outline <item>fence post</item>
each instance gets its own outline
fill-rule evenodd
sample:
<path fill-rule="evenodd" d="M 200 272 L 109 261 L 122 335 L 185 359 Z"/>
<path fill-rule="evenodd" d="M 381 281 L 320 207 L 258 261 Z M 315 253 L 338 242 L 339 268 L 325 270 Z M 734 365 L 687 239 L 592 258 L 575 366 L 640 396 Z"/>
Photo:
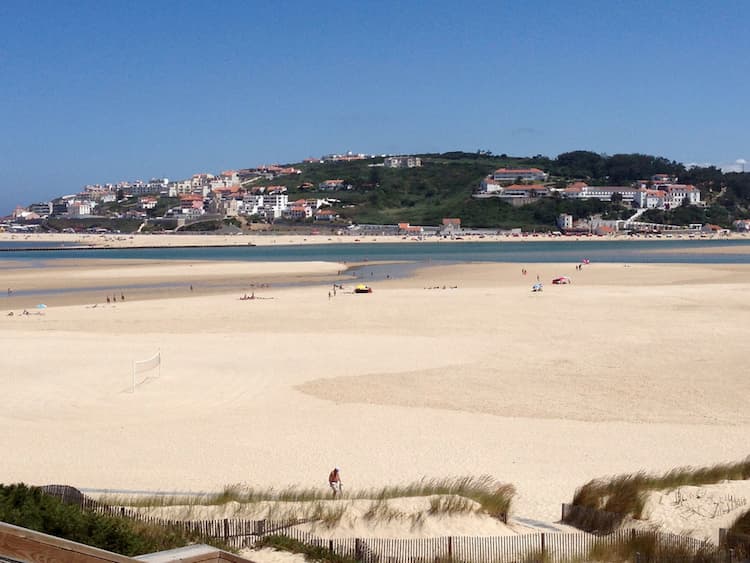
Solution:
<path fill-rule="evenodd" d="M 541 549 L 542 559 L 544 559 L 544 555 L 546 550 L 545 543 L 545 533 L 541 533 Z"/>
<path fill-rule="evenodd" d="M 223 521 L 224 541 L 228 543 L 229 535 L 229 520 L 225 518 Z"/>
<path fill-rule="evenodd" d="M 125 516 L 125 508 L 124 506 L 120 508 L 122 518 L 123 517 Z"/>
<path fill-rule="evenodd" d="M 363 559 L 362 541 L 360 538 L 356 538 L 355 541 L 355 557 L 356 561 L 361 562 Z"/>
<path fill-rule="evenodd" d="M 330 539 L 329 542 L 329 552 L 333 554 L 334 552 L 334 543 L 332 539 Z"/>
<path fill-rule="evenodd" d="M 453 547 L 452 536 L 450 536 L 446 539 L 448 539 L 448 558 L 451 562 L 453 559 Z"/>
<path fill-rule="evenodd" d="M 262 536 L 266 535 L 265 534 L 266 524 L 266 520 L 264 519 L 257 522 L 257 535 Z"/>

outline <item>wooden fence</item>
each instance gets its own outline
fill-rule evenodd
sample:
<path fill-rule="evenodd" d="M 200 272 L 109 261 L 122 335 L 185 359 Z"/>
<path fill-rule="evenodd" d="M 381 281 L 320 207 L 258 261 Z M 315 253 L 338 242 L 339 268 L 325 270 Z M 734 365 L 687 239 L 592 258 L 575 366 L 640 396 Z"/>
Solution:
<path fill-rule="evenodd" d="M 637 559 L 640 563 L 671 562 L 667 552 L 679 551 L 682 555 L 673 561 L 685 561 L 685 554 L 700 554 L 702 563 L 725 563 L 742 560 L 733 556 L 741 553 L 736 544 L 749 538 L 734 538 L 731 547 L 728 540 L 720 548 L 690 537 L 645 530 L 621 530 L 595 534 L 580 532 L 539 533 L 503 536 L 469 536 L 408 539 L 354 538 L 333 539 L 320 537 L 299 528 L 304 520 L 279 521 L 230 519 L 194 521 L 170 520 L 149 516 L 136 510 L 108 505 L 92 499 L 69 487 L 47 487 L 45 491 L 87 510 L 158 525 L 171 526 L 193 535 L 221 541 L 228 547 L 238 549 L 254 547 L 262 538 L 272 535 L 282 535 L 313 546 L 324 548 L 335 554 L 355 559 L 362 563 L 432 563 L 443 560 L 458 562 L 503 563 L 534 562 L 557 563 L 588 556 L 593 549 L 606 550 L 629 542 L 640 545 L 658 544 L 664 553 L 657 558 L 648 559 L 645 554 Z M 602 529 L 610 521 L 604 515 Z"/>
<path fill-rule="evenodd" d="M 612 553 L 618 546 L 658 544 L 658 548 L 635 556 L 636 560 L 642 563 L 679 561 L 683 563 L 700 554 L 701 563 L 726 563 L 730 561 L 725 552 L 705 542 L 689 537 L 643 530 L 623 530 L 600 536 L 583 533 L 541 533 L 521 535 L 485 537 L 448 537 L 413 539 L 382 539 L 378 538 L 332 539 L 321 538 L 293 527 L 282 534 L 307 544 L 326 549 L 337 555 L 352 558 L 363 563 L 433 563 L 437 561 L 504 563 L 532 562 L 559 563 L 587 558 L 595 548 L 600 553 Z"/>

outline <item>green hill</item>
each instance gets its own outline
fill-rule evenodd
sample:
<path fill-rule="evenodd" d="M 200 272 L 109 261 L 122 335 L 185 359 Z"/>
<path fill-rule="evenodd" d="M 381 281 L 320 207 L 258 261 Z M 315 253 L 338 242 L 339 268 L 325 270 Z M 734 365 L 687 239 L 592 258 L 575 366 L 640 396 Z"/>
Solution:
<path fill-rule="evenodd" d="M 537 167 L 550 173 L 550 181 L 562 187 L 576 178 L 593 185 L 625 185 L 662 173 L 677 175 L 682 183 L 698 185 L 709 205 L 706 209 L 692 207 L 689 212 L 660 214 L 659 219 L 676 222 L 688 216 L 696 222 L 716 222 L 728 227 L 735 218 L 750 217 L 750 174 L 725 174 L 713 167 L 686 169 L 683 165 L 662 157 L 639 154 L 602 155 L 588 151 L 575 151 L 559 155 L 553 159 L 539 155 L 532 157 L 515 157 L 484 152 L 470 153 L 457 151 L 439 154 L 421 154 L 423 167 L 407 169 L 394 169 L 372 165 L 382 164 L 383 158 L 344 162 L 316 163 L 298 163 L 290 165 L 302 170 L 302 174 L 254 182 L 250 185 L 286 185 L 291 200 L 302 197 L 327 197 L 341 200 L 335 207 L 342 218 L 358 223 L 386 223 L 409 222 L 413 224 L 436 225 L 445 217 L 460 217 L 464 226 L 547 230 L 554 227 L 558 213 L 570 213 L 577 219 L 599 212 L 607 218 L 628 217 L 632 211 L 618 203 L 606 203 L 592 200 L 575 202 L 546 197 L 527 206 L 517 207 L 496 199 L 478 200 L 470 197 L 486 175 L 501 167 Z M 318 191 L 317 186 L 327 179 L 341 179 L 352 186 L 351 190 L 328 192 Z M 314 185 L 311 189 L 300 189 L 305 182 Z"/>

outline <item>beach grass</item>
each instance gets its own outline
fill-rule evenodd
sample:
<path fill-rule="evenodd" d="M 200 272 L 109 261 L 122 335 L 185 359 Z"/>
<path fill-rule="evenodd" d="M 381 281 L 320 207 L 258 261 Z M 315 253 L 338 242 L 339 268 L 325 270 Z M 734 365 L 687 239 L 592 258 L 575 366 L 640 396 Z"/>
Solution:
<path fill-rule="evenodd" d="M 741 462 L 719 464 L 703 467 L 684 467 L 673 469 L 663 474 L 658 475 L 641 472 L 591 480 L 576 490 L 572 504 L 629 516 L 636 519 L 641 519 L 647 492 L 658 490 L 670 490 L 685 486 L 699 486 L 718 483 L 724 480 L 743 480 L 750 479 L 750 456 Z"/>
<path fill-rule="evenodd" d="M 613 542 L 603 539 L 595 543 L 591 548 L 585 560 L 589 562 L 606 562 L 610 563 L 640 561 L 695 563 L 715 563 L 720 560 L 721 554 L 718 547 L 706 541 L 697 548 L 671 541 L 658 533 L 646 533 L 638 534 Z"/>
<path fill-rule="evenodd" d="M 195 495 L 105 495 L 99 499 L 106 504 L 147 509 L 175 506 L 183 507 L 181 517 L 186 519 L 200 507 L 226 505 L 233 502 L 241 506 L 262 505 L 264 517 L 270 520 L 292 520 L 299 519 L 330 522 L 342 518 L 341 509 L 329 506 L 334 502 L 344 508 L 348 501 L 369 500 L 373 502 L 364 515 L 366 519 L 391 520 L 405 516 L 387 504 L 387 500 L 418 497 L 430 497 L 429 514 L 451 514 L 473 512 L 481 512 L 496 518 L 505 518 L 510 512 L 515 492 L 514 485 L 499 482 L 491 476 L 484 475 L 479 477 L 459 477 L 436 479 L 424 479 L 403 485 L 347 491 L 333 502 L 329 491 L 322 489 L 291 487 L 280 489 L 259 489 L 240 484 L 228 485 L 218 492 Z"/>
<path fill-rule="evenodd" d="M 256 545 L 256 548 L 272 548 L 281 551 L 292 553 L 302 554 L 307 561 L 320 561 L 330 563 L 355 563 L 354 559 L 335 554 L 322 547 L 309 545 L 297 540 L 281 535 L 271 535 L 263 537 Z"/>
<path fill-rule="evenodd" d="M 730 529 L 730 532 L 750 536 L 750 509 L 739 516 L 735 521 Z"/>

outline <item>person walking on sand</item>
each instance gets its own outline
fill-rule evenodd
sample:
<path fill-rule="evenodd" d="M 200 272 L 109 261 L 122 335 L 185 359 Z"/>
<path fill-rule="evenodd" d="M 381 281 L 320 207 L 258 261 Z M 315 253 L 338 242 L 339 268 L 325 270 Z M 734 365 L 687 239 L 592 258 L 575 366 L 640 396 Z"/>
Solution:
<path fill-rule="evenodd" d="M 331 487 L 334 499 L 342 493 L 342 483 L 340 475 L 340 471 L 338 467 L 336 467 L 329 473 L 329 486 Z"/>

